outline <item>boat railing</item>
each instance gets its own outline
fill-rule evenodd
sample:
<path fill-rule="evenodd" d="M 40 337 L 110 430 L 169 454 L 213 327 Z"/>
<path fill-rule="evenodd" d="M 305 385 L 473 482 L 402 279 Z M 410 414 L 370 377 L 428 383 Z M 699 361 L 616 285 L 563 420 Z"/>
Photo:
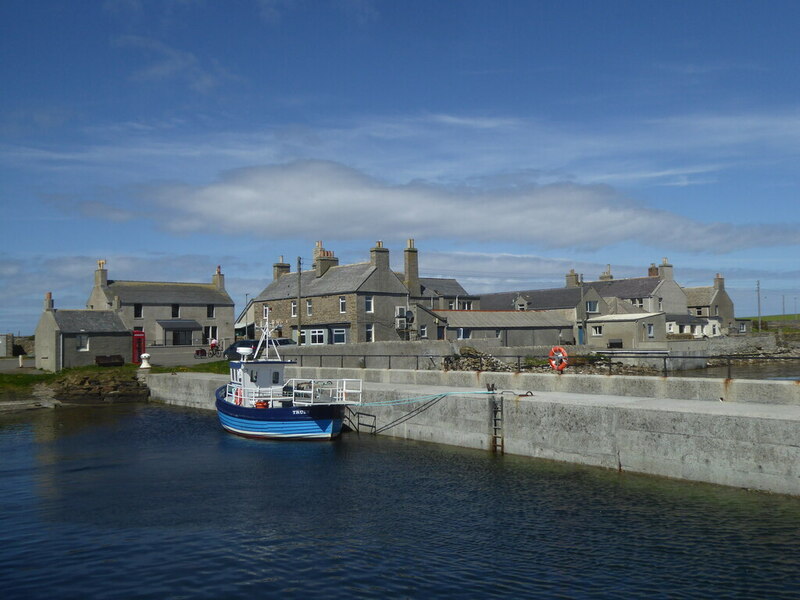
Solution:
<path fill-rule="evenodd" d="M 236 384 L 230 383 L 227 385 L 226 396 L 227 401 L 239 405 L 251 407 L 255 406 L 256 402 L 266 402 L 281 399 L 286 400 L 289 398 L 284 394 L 282 386 L 278 386 L 265 388 L 257 387 L 247 387 Z"/>
<path fill-rule="evenodd" d="M 306 379 L 297 378 L 286 381 L 286 387 L 292 389 L 292 398 L 295 405 L 330 404 L 362 404 L 362 380 L 358 379 Z"/>

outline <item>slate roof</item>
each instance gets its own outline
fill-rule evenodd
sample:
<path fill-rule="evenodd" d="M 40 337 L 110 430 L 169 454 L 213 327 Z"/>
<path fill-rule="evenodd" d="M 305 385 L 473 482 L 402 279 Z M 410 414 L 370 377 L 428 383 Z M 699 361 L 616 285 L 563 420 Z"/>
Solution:
<path fill-rule="evenodd" d="M 377 269 L 369 262 L 330 267 L 320 278 L 316 276 L 316 270 L 301 271 L 301 289 L 303 297 L 343 294 L 370 290 L 362 290 L 362 286 Z M 257 297 L 255 301 L 265 301 L 291 299 L 297 297 L 297 272 L 286 274 L 271 282 Z M 387 291 L 405 293 L 405 286 L 398 280 L 396 289 Z"/>
<path fill-rule="evenodd" d="M 456 279 L 450 278 L 418 278 L 422 288 L 422 292 L 424 296 L 467 297 L 471 296 L 461 285 Z"/>
<path fill-rule="evenodd" d="M 594 288 L 599 293 L 601 297 L 616 297 L 625 299 L 634 298 L 642 298 L 651 297 L 657 286 L 661 283 L 661 279 L 657 277 L 640 277 L 615 280 L 585 282 L 584 286 Z"/>
<path fill-rule="evenodd" d="M 110 302 L 114 296 L 119 296 L 121 303 L 128 304 L 198 304 L 212 304 L 232 307 L 234 303 L 226 291 L 219 291 L 213 283 L 148 282 L 134 281 L 109 280 L 105 291 Z"/>
<path fill-rule="evenodd" d="M 706 286 L 702 287 L 687 287 L 683 289 L 687 297 L 687 307 L 710 306 L 714 294 L 715 288 L 711 286 Z"/>
<path fill-rule="evenodd" d="M 76 310 L 53 310 L 53 315 L 59 330 L 63 333 L 128 333 L 129 331 L 115 311 L 105 310 L 90 310 L 86 309 Z"/>
<path fill-rule="evenodd" d="M 481 310 L 472 311 L 454 310 L 438 311 L 432 311 L 447 320 L 447 327 L 485 328 L 504 328 L 508 329 L 523 328 L 572 327 L 571 322 L 559 316 L 544 312 L 507 310 L 503 311 Z"/>
<path fill-rule="evenodd" d="M 688 325 L 703 324 L 707 322 L 707 318 L 700 318 L 693 315 L 680 313 L 682 314 L 666 314 L 666 322 L 674 322 L 679 325 Z"/>
<path fill-rule="evenodd" d="M 541 310 L 567 308 L 574 308 L 580 303 L 581 291 L 579 287 L 546 289 L 495 293 L 480 295 L 480 305 L 482 310 L 514 310 L 514 301 L 518 296 L 522 296 L 529 303 L 528 310 Z"/>
<path fill-rule="evenodd" d="M 609 315 L 594 317 L 587 319 L 587 322 L 613 322 L 636 321 L 644 318 L 655 317 L 664 313 L 643 313 L 621 314 Z"/>

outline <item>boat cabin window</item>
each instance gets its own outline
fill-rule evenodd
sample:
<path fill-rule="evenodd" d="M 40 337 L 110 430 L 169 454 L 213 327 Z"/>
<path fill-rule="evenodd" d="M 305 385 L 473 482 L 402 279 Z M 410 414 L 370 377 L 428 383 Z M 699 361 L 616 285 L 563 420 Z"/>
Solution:
<path fill-rule="evenodd" d="M 274 371 L 272 375 L 272 384 L 276 384 L 280 383 L 280 372 L 278 371 Z"/>

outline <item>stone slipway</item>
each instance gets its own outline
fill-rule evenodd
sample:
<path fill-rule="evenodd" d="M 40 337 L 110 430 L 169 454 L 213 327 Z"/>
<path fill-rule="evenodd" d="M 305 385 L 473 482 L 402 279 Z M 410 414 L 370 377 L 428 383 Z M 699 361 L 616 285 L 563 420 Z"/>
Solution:
<path fill-rule="evenodd" d="M 380 431 L 383 435 L 488 450 L 492 445 L 492 403 L 502 403 L 502 431 L 504 450 L 508 453 L 696 481 L 800 495 L 800 405 L 789 403 L 728 402 L 550 391 L 534 391 L 532 396 L 523 395 L 527 390 L 498 392 L 493 399 L 485 393 L 472 395 L 462 393 L 484 389 L 365 381 L 365 406 L 355 407 L 349 415 L 352 427 L 362 432 Z M 226 376 L 184 373 L 146 376 L 152 400 L 213 410 L 213 391 L 228 380 Z M 445 397 L 418 414 L 410 415 L 421 403 L 380 406 L 368 404 L 444 393 L 463 392 Z"/>

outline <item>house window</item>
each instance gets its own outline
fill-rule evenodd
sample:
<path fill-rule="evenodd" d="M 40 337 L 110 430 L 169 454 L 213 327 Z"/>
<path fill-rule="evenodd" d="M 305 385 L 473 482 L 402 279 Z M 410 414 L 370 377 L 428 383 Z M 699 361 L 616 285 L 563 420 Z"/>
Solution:
<path fill-rule="evenodd" d="M 374 324 L 366 324 L 365 327 L 365 341 L 368 342 L 374 342 Z"/>
<path fill-rule="evenodd" d="M 524 311 L 526 308 L 526 303 L 522 302 L 521 302 L 516 305 L 516 310 L 520 311 Z"/>
<path fill-rule="evenodd" d="M 268 319 L 269 318 L 270 308 L 268 305 L 264 305 L 262 309 L 263 311 L 263 317 L 264 319 Z"/>
<path fill-rule="evenodd" d="M 462 304 L 462 309 L 465 310 L 472 310 L 472 301 L 464 301 Z"/>
<path fill-rule="evenodd" d="M 663 311 L 663 298 L 659 297 L 658 300 L 658 309 L 659 311 Z"/>
<path fill-rule="evenodd" d="M 134 304 L 134 318 L 138 319 L 143 318 L 143 305 L 140 303 L 136 303 L 138 304 Z"/>
<path fill-rule="evenodd" d="M 646 324 L 647 333 L 647 337 L 650 338 L 654 338 L 654 324 L 650 323 Z"/>
<path fill-rule="evenodd" d="M 746 333 L 746 323 L 742 322 L 743 323 L 739 323 L 739 332 L 742 333 Z"/>
<path fill-rule="evenodd" d="M 639 308 L 643 308 L 644 305 L 643 298 L 632 298 L 631 301 L 633 305 Z"/>
<path fill-rule="evenodd" d="M 500 339 L 502 336 L 502 330 L 500 329 L 496 329 L 495 335 L 496 333 L 496 338 Z"/>
<path fill-rule="evenodd" d="M 312 308 L 312 300 L 308 299 L 310 300 L 306 300 L 306 308 L 307 316 L 312 316 L 313 313 Z"/>
<path fill-rule="evenodd" d="M 712 325 L 712 335 L 717 335 L 717 327 L 716 325 Z"/>
<path fill-rule="evenodd" d="M 419 328 L 419 337 L 422 338 L 427 338 L 428 336 L 427 329 L 427 325 L 420 325 Z"/>
<path fill-rule="evenodd" d="M 76 338 L 77 346 L 77 351 L 89 351 L 89 338 L 88 334 L 78 334 Z"/>
<path fill-rule="evenodd" d="M 668 323 L 667 326 L 667 331 L 668 333 L 672 333 L 673 331 L 673 325 L 672 323 Z"/>
<path fill-rule="evenodd" d="M 295 301 L 291 301 L 291 317 L 297 317 L 297 302 Z"/>
<path fill-rule="evenodd" d="M 595 325 L 591 326 L 591 332 L 592 336 L 602 336 L 603 334 L 603 326 L 599 325 Z"/>
<path fill-rule="evenodd" d="M 451 310 L 455 308 L 455 301 L 453 300 L 449 300 L 448 303 L 448 309 L 450 309 Z"/>
<path fill-rule="evenodd" d="M 365 312 L 368 313 L 373 313 L 374 311 L 374 307 L 373 296 L 369 295 L 371 296 L 365 296 Z"/>
<path fill-rule="evenodd" d="M 698 307 L 697 309 L 696 307 L 696 315 L 698 316 L 702 316 L 702 311 L 703 313 L 702 307 Z"/>
<path fill-rule="evenodd" d="M 214 318 L 215 316 L 215 306 L 212 304 L 208 304 L 207 307 L 207 318 Z"/>
<path fill-rule="evenodd" d="M 471 329 L 467 328 L 458 328 L 457 333 L 457 339 L 461 340 L 466 339 L 470 339 L 471 335 Z"/>
<path fill-rule="evenodd" d="M 306 343 L 306 332 L 305 330 L 301 330 L 299 336 L 299 345 L 305 345 Z"/>
<path fill-rule="evenodd" d="M 598 301 L 586 301 L 586 312 L 589 313 L 597 313 L 599 312 L 598 307 Z"/>
<path fill-rule="evenodd" d="M 720 306 L 716 305 L 714 307 L 714 314 L 715 316 L 719 316 L 719 307 Z"/>
<path fill-rule="evenodd" d="M 217 326 L 205 326 L 203 330 L 203 344 L 208 344 L 211 339 L 217 339 Z"/>
<path fill-rule="evenodd" d="M 325 343 L 325 331 L 322 329 L 312 329 L 310 332 L 311 345 L 321 345 Z"/>
<path fill-rule="evenodd" d="M 343 314 L 346 313 L 346 297 L 344 296 L 340 296 L 339 299 L 339 312 Z"/>
<path fill-rule="evenodd" d="M 172 304 L 171 309 L 171 314 L 172 318 L 179 318 L 180 316 L 180 305 L 178 304 Z"/>
<path fill-rule="evenodd" d="M 342 344 L 346 343 L 346 329 L 332 329 L 332 338 L 333 344 Z"/>

